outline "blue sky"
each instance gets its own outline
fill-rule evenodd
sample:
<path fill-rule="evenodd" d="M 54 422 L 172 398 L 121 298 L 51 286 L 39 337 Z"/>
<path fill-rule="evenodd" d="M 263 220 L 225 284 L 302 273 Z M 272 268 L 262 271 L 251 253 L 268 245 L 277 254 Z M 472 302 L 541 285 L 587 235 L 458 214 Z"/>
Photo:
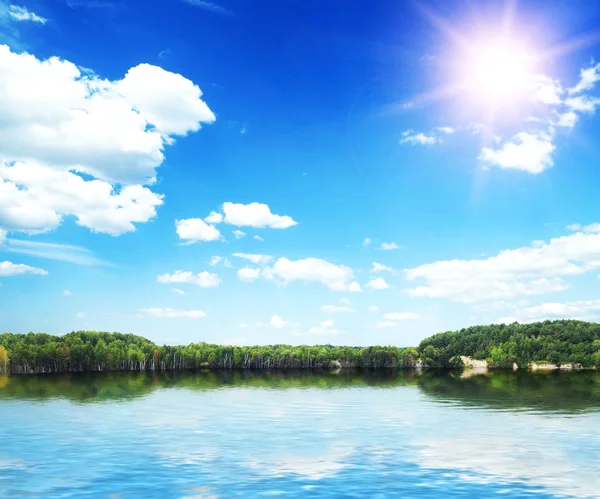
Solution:
<path fill-rule="evenodd" d="M 599 8 L 582 1 L 533 2 L 241 1 L 38 1 L 0 2 L 0 329 L 16 332 L 41 331 L 59 334 L 79 329 L 133 332 L 160 342 L 389 344 L 412 345 L 431 333 L 477 324 L 562 318 L 597 319 L 600 312 L 599 148 L 596 109 L 600 104 Z"/>

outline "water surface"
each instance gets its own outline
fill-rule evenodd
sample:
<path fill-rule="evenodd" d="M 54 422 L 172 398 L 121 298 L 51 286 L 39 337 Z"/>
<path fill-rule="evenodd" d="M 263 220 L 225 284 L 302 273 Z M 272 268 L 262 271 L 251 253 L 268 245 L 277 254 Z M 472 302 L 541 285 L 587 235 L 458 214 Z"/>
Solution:
<path fill-rule="evenodd" d="M 280 496 L 294 498 L 477 497 L 600 498 L 600 372 L 550 373 L 500 372 L 469 377 L 459 372 L 242 372 L 201 371 L 158 374 L 130 373 L 0 376 L 0 497 L 221 498 Z"/>

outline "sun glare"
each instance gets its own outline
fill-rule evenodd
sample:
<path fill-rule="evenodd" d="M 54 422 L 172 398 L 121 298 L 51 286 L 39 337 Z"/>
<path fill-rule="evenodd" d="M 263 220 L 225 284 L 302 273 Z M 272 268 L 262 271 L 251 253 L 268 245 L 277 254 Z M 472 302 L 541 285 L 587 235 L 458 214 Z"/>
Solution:
<path fill-rule="evenodd" d="M 484 44 L 472 47 L 463 63 L 465 84 L 466 89 L 472 97 L 485 101 L 491 104 L 499 104 L 509 100 L 514 100 L 529 88 L 534 77 L 533 58 L 527 51 L 515 44 L 503 42 Z"/>

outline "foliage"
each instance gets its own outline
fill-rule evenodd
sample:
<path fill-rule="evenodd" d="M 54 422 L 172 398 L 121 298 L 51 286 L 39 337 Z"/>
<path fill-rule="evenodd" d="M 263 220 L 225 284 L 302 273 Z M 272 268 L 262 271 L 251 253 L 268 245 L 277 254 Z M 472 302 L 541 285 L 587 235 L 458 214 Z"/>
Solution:
<path fill-rule="evenodd" d="M 310 346 L 271 345 L 263 346 L 227 346 L 202 343 L 192 343 L 186 346 L 158 346 L 145 338 L 129 334 L 78 331 L 61 336 L 54 336 L 42 333 L 15 334 L 7 333 L 0 335 L 0 344 L 10 352 L 10 373 L 35 373 L 134 370 L 141 371 L 164 371 L 205 368 L 245 369 L 300 368 L 333 368 L 337 367 L 380 368 L 413 367 L 417 361 L 417 351 L 413 349 L 375 346 L 363 348 L 326 345 Z"/>
<path fill-rule="evenodd" d="M 456 332 L 449 332 L 437 334 L 422 341 L 418 349 L 422 361 L 427 365 L 441 367 L 448 367 L 458 364 L 460 355 L 480 360 L 487 360 L 490 367 L 512 367 L 513 363 L 523 367 L 535 362 L 541 364 L 542 360 L 558 365 L 570 364 L 583 367 L 600 367 L 600 324 L 573 320 L 560 320 L 525 324 L 514 323 L 509 325 L 502 324 L 470 327 Z"/>
<path fill-rule="evenodd" d="M 4 374 L 9 372 L 9 360 L 8 351 L 4 346 L 0 346 L 0 374 Z"/>

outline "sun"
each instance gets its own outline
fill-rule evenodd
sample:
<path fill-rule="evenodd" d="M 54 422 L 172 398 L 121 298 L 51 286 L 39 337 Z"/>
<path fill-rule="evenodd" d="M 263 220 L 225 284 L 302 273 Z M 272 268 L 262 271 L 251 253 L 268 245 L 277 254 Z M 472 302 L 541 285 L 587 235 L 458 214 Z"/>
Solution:
<path fill-rule="evenodd" d="M 534 57 L 526 48 L 515 42 L 501 40 L 488 43 L 479 43 L 470 45 L 460 66 L 464 88 L 472 98 L 496 105 L 516 100 L 530 89 L 535 76 Z"/>

